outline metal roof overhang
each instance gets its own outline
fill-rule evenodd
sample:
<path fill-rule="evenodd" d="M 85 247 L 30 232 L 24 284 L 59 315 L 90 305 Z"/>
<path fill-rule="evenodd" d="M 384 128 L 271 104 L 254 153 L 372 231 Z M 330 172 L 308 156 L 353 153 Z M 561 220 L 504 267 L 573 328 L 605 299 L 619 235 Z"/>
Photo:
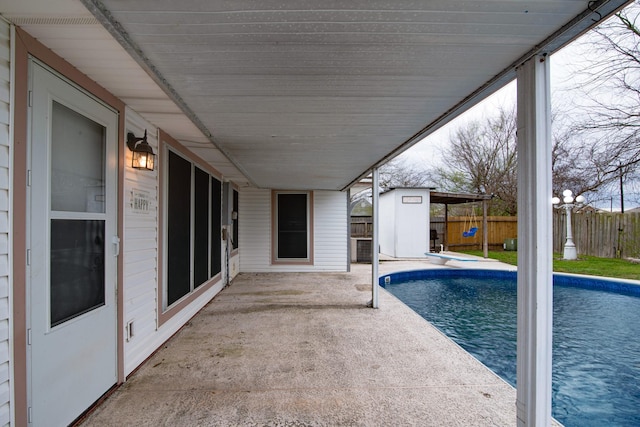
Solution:
<path fill-rule="evenodd" d="M 430 194 L 430 203 L 445 204 L 459 204 L 466 203 L 477 202 L 485 200 L 489 200 L 494 196 L 485 194 L 458 193 L 454 193 L 431 191 Z"/>
<path fill-rule="evenodd" d="M 345 190 L 370 171 L 408 148 L 513 79 L 516 67 L 534 54 L 554 52 L 629 1 L 625 0 L 530 0 L 399 0 L 394 2 L 362 0 L 295 1 L 277 0 L 249 1 L 159 0 L 4 0 L 0 5 L 2 14 L 122 100 L 151 123 L 165 130 L 234 182 L 263 188 Z"/>

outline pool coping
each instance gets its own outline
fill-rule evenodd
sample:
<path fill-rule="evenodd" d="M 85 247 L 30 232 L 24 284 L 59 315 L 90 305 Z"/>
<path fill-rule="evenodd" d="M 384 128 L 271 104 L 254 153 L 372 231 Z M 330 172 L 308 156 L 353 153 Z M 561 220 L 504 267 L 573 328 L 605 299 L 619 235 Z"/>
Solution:
<path fill-rule="evenodd" d="M 429 269 L 418 269 L 394 272 L 380 275 L 379 280 L 379 285 L 383 287 L 387 283 L 394 281 L 402 281 L 428 278 L 449 277 L 480 277 L 503 278 L 513 278 L 517 277 L 517 269 L 509 270 L 469 268 L 443 268 L 435 269 L 431 268 Z M 609 277 L 553 272 L 553 285 L 568 286 L 619 293 L 627 295 L 631 295 L 640 297 L 640 281 L 629 279 L 621 279 Z"/>

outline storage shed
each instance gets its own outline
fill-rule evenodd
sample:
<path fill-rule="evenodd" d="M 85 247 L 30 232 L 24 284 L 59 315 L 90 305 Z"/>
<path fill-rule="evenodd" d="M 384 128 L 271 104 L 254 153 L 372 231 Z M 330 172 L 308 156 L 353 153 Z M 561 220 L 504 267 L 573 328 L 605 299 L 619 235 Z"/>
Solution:
<path fill-rule="evenodd" d="M 380 195 L 380 253 L 397 258 L 409 258 L 424 257 L 426 252 L 430 252 L 431 231 L 430 226 L 430 204 L 436 203 L 445 205 L 445 221 L 444 232 L 441 238 L 446 251 L 447 247 L 447 229 L 448 205 L 478 202 L 483 202 L 483 210 L 481 230 L 484 252 L 487 257 L 487 246 L 486 203 L 493 196 L 484 194 L 453 193 L 437 192 L 432 188 L 426 187 L 424 188 L 395 188 Z"/>
<path fill-rule="evenodd" d="M 429 252 L 429 221 L 430 193 L 434 188 L 395 188 L 380 195 L 380 253 L 397 258 L 409 258 L 424 257 L 425 252 Z"/>

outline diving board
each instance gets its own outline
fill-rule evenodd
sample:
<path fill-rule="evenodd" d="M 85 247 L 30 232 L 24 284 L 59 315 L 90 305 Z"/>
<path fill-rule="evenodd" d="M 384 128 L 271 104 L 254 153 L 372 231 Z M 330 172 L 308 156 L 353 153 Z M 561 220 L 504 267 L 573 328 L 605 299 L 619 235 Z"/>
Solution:
<path fill-rule="evenodd" d="M 440 253 L 436 253 L 426 252 L 425 255 L 430 258 L 430 262 L 434 264 L 443 265 L 450 261 L 474 262 L 478 259 L 472 258 L 461 257 L 456 255 L 451 255 Z"/>

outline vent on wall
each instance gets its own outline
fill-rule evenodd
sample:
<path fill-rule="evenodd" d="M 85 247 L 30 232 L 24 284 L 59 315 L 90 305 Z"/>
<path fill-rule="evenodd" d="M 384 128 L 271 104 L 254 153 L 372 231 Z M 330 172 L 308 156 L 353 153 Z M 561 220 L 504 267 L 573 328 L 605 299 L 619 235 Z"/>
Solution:
<path fill-rule="evenodd" d="M 128 322 L 125 327 L 125 338 L 127 342 L 131 340 L 134 336 L 134 329 L 133 320 L 132 320 Z"/>

